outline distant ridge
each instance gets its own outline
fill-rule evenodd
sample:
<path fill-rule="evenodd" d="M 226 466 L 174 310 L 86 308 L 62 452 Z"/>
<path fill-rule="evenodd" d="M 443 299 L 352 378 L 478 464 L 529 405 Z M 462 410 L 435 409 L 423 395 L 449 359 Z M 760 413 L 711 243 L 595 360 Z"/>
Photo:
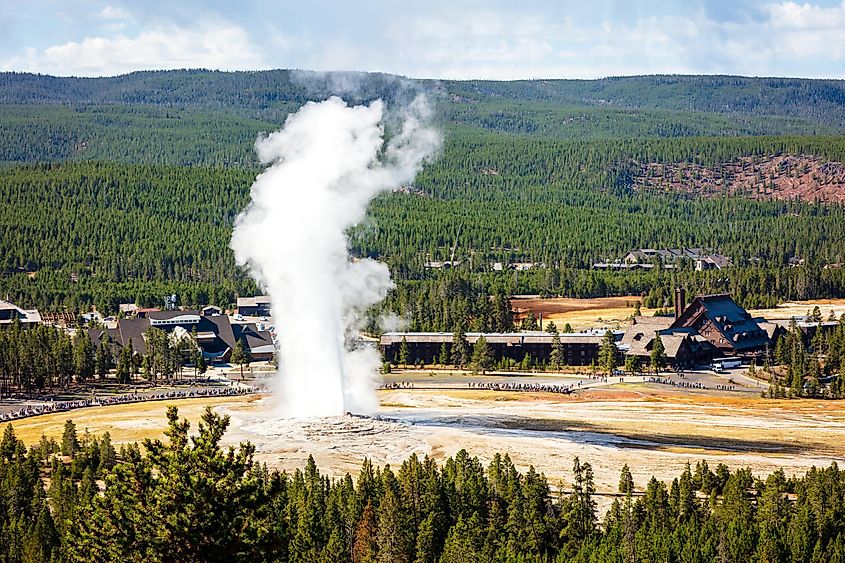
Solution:
<path fill-rule="evenodd" d="M 354 102 L 382 97 L 392 99 L 412 89 L 421 89 L 456 105 L 501 101 L 538 103 L 561 107 L 598 107 L 624 109 L 647 109 L 793 118 L 845 129 L 845 81 L 825 79 L 767 78 L 715 75 L 657 75 L 613 77 L 592 80 L 548 79 L 504 81 L 474 80 L 417 80 L 381 73 L 322 73 L 286 70 L 224 72 L 204 70 L 170 70 L 166 71 L 141 71 L 113 77 L 95 78 L 58 77 L 16 72 L 0 73 L 0 104 L 134 104 L 218 108 L 274 109 L 337 93 L 339 84 L 344 84 L 342 93 Z"/>

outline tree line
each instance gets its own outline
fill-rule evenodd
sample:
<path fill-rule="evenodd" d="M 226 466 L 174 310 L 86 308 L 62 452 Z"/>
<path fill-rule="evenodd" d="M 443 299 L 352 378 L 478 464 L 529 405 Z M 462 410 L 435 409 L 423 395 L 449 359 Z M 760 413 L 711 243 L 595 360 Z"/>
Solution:
<path fill-rule="evenodd" d="M 285 69 L 253 72 L 224 72 L 193 69 L 135 72 L 121 76 L 94 78 L 58 77 L 14 72 L 0 73 L 0 103 L 20 105 L 141 106 L 147 107 L 258 110 L 274 109 L 339 94 L 357 103 L 380 98 L 395 102 L 422 92 L 446 104 L 460 108 L 490 105 L 537 104 L 569 108 L 598 108 L 605 111 L 632 112 L 639 110 L 662 110 L 688 114 L 705 113 L 714 118 L 727 118 L 742 122 L 751 116 L 776 121 L 781 118 L 822 128 L 841 127 L 845 124 L 845 90 L 841 81 L 785 78 L 758 78 L 731 76 L 684 76 L 670 75 L 611 77 L 598 80 L 548 80 L 487 81 L 415 80 L 382 73 L 341 72 L 321 73 Z"/>
<path fill-rule="evenodd" d="M 845 313 L 837 320 L 832 314 L 826 321 L 830 323 L 836 323 L 832 329 L 825 329 L 821 326 L 810 327 L 811 337 L 802 330 L 794 319 L 790 324 L 787 332 L 779 337 L 774 347 L 773 358 L 776 368 L 771 366 L 766 362 L 763 369 L 771 383 L 767 394 L 774 398 L 812 397 L 841 398 L 845 397 L 845 379 L 842 375 L 845 367 Z M 817 323 L 824 321 L 817 305 L 809 317 L 810 322 Z M 750 371 L 755 372 L 758 366 L 751 366 Z"/>
<path fill-rule="evenodd" d="M 95 345 L 88 330 L 80 327 L 72 334 L 64 329 L 40 324 L 30 328 L 23 328 L 19 322 L 13 322 L 8 329 L 0 330 L 0 398 L 21 393 L 47 392 L 52 393 L 65 391 L 75 384 L 83 384 L 94 380 L 105 381 L 113 377 L 117 383 L 128 384 L 137 382 L 141 378 L 150 384 L 168 383 L 184 378 L 186 365 L 192 370 L 188 375 L 195 377 L 206 373 L 207 363 L 198 344 L 195 332 L 177 338 L 153 326 L 142 335 L 146 346 L 146 354 L 137 353 L 131 338 L 124 346 L 118 346 L 106 333 L 100 337 Z M 241 339 L 233 351 L 231 361 L 242 369 L 251 362 L 248 348 Z"/>

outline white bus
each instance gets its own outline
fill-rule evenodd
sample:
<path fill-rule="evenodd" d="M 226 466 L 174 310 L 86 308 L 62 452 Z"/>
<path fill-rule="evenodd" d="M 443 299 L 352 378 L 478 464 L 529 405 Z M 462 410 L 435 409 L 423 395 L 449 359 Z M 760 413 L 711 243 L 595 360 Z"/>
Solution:
<path fill-rule="evenodd" d="M 720 372 L 726 369 L 740 367 L 742 363 L 742 359 L 738 357 L 725 357 L 721 358 L 716 358 L 711 361 L 711 366 L 712 370 L 716 372 Z"/>

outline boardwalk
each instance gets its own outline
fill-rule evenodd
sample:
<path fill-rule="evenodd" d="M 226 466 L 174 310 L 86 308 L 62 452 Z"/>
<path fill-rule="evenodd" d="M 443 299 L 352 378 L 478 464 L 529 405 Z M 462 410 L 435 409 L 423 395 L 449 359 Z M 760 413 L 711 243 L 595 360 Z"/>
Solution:
<path fill-rule="evenodd" d="M 155 393 L 141 394 L 137 393 L 63 401 L 53 401 L 24 406 L 16 410 L 0 413 L 0 422 L 7 422 L 40 415 L 91 407 L 154 401 L 186 399 L 190 398 L 234 396 L 250 394 L 256 391 L 251 387 L 239 385 L 226 387 L 204 387 Z"/>

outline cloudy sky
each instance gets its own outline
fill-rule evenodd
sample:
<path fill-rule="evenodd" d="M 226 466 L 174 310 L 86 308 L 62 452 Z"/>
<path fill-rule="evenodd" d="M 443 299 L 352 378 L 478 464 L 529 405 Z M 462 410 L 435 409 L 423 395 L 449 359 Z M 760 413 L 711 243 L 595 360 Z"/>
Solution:
<path fill-rule="evenodd" d="M 584 78 L 651 73 L 719 73 L 747 75 L 845 78 L 845 1 L 688 0 L 671 2 L 659 0 L 469 0 L 295 0 L 205 0 L 105 0 L 0 0 L 0 69 L 80 76 L 114 75 L 141 69 L 210 68 L 225 70 L 281 68 L 382 71 L 416 77 L 502 79 L 552 77 Z"/>

